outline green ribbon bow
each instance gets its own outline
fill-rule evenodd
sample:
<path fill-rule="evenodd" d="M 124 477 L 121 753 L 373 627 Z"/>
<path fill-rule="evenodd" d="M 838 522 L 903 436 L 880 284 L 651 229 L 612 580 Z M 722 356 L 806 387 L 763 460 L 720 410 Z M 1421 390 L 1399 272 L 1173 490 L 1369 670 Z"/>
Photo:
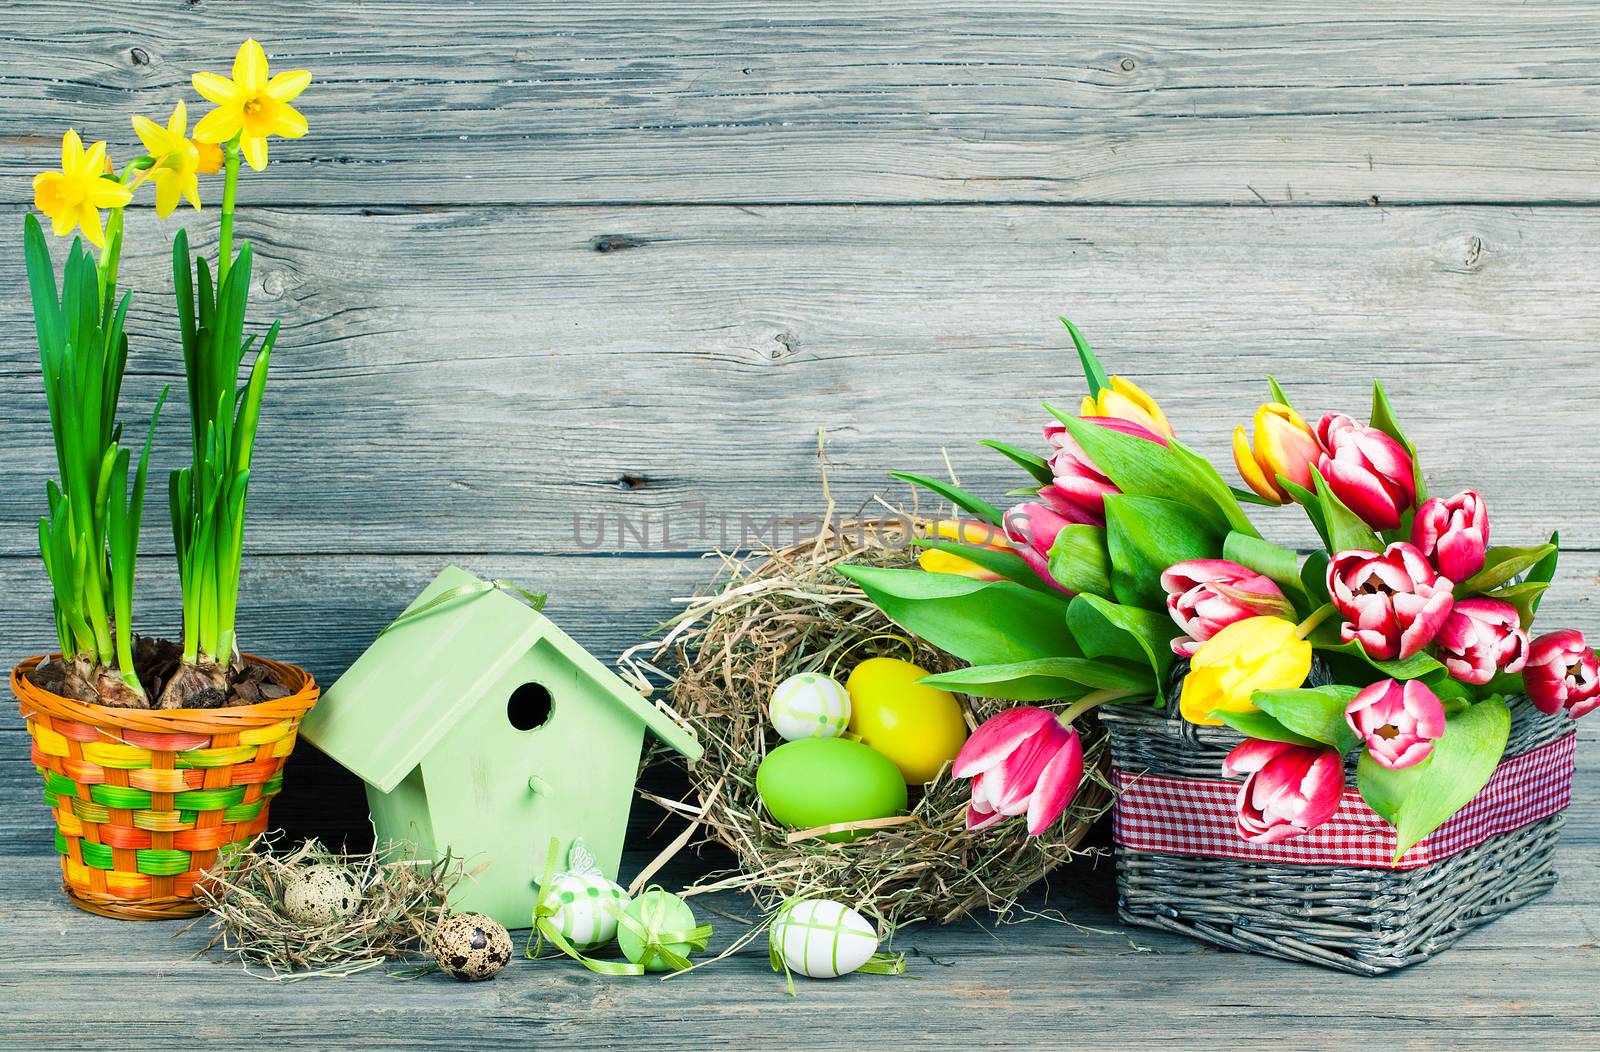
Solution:
<path fill-rule="evenodd" d="M 691 961 L 671 948 L 673 944 L 687 944 L 692 951 L 704 951 L 714 930 L 711 924 L 700 925 L 686 931 L 662 931 L 658 928 L 664 920 L 668 902 L 665 890 L 658 885 L 652 885 L 646 889 L 645 894 L 655 891 L 662 892 L 662 896 L 655 898 L 655 914 L 642 921 L 625 912 L 618 916 L 619 925 L 631 931 L 643 943 L 643 951 L 636 965 L 641 975 L 658 956 L 674 972 L 687 971 L 691 966 Z"/>
<path fill-rule="evenodd" d="M 854 972 L 870 974 L 891 975 L 907 975 L 907 966 L 904 953 L 892 953 L 876 952 Z M 774 972 L 782 971 L 785 975 L 787 992 L 790 997 L 797 996 L 793 976 L 776 943 L 769 939 L 769 964 Z M 769 929 L 796 904 L 806 900 L 801 897 L 790 897 L 772 914 L 767 923 Z"/>
<path fill-rule="evenodd" d="M 597 974 L 616 976 L 640 976 L 646 973 L 646 966 L 659 957 L 676 973 L 692 967 L 687 959 L 670 948 L 671 944 L 686 943 L 695 951 L 704 950 L 713 931 L 712 925 L 702 925 L 685 932 L 663 932 L 656 930 L 664 915 L 659 913 L 643 925 L 612 901 L 601 904 L 619 924 L 637 935 L 645 948 L 638 962 L 601 961 L 589 957 L 575 948 L 562 934 L 551 919 L 560 911 L 560 898 L 545 894 L 553 879 L 560 847 L 559 838 L 552 838 L 533 916 L 525 957 L 538 960 L 546 939 L 559 951 Z M 664 891 L 658 886 L 652 885 L 647 891 Z M 658 899 L 662 910 L 666 900 Z"/>
<path fill-rule="evenodd" d="M 533 593 L 511 582 L 501 579 L 494 579 L 489 581 L 477 580 L 445 590 L 421 606 L 403 613 L 378 633 L 380 637 L 401 625 L 417 619 L 439 608 L 462 599 L 498 591 L 520 598 L 536 611 L 541 611 L 548 597 L 548 593 Z"/>

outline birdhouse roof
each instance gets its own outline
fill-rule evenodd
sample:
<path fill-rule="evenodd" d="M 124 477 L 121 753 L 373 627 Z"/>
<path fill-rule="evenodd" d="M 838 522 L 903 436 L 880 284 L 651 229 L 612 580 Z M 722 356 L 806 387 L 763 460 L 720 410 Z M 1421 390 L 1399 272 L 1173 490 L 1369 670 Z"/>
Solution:
<path fill-rule="evenodd" d="M 521 601 L 453 565 L 442 571 L 405 611 L 418 611 L 449 593 L 449 598 L 384 632 L 331 688 L 301 723 L 301 736 L 383 793 L 392 791 L 514 662 L 541 640 L 553 645 L 613 701 L 631 711 L 658 739 L 693 761 L 703 750 L 689 733 L 581 647 L 550 620 Z"/>

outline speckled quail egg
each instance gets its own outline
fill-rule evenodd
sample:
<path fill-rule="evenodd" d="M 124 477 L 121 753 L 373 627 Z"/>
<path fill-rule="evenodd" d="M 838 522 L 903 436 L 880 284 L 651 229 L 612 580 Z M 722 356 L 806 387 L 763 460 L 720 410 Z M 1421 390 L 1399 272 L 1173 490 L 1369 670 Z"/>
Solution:
<path fill-rule="evenodd" d="M 459 980 L 473 982 L 492 978 L 509 962 L 512 952 L 512 942 L 506 929 L 499 923 L 483 915 L 467 913 L 449 916 L 438 926 L 429 942 L 429 947 L 439 967 L 446 973 Z"/>
<path fill-rule="evenodd" d="M 283 909 L 291 919 L 308 926 L 327 926 L 353 913 L 361 903 L 361 895 L 354 881 L 339 867 L 328 865 L 312 865 L 302 869 L 287 880 L 283 895 Z"/>

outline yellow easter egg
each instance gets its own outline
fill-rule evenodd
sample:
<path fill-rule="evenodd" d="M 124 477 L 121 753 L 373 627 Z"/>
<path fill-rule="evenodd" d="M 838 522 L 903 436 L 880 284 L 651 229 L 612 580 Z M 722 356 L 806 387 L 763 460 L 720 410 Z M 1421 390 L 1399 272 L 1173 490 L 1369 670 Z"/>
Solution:
<path fill-rule="evenodd" d="M 967 739 L 968 731 L 960 705 L 951 693 L 917 682 L 929 673 L 910 662 L 894 658 L 876 657 L 861 662 L 849 675 L 846 688 L 851 700 L 850 730 L 896 765 L 908 784 L 923 784 L 934 778 L 942 767 L 953 760 Z"/>

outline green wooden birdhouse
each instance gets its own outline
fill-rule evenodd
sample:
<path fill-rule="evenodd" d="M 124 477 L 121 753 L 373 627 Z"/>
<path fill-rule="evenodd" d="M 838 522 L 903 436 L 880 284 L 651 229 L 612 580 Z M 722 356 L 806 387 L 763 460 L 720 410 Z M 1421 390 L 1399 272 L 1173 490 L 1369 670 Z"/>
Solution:
<path fill-rule="evenodd" d="M 425 859 L 451 852 L 477 873 L 459 884 L 451 906 L 489 915 L 509 927 L 528 927 L 535 902 L 534 889 L 552 838 L 566 845 L 581 836 L 608 877 L 616 878 L 646 730 L 693 761 L 702 751 L 693 738 L 540 613 L 496 586 L 448 566 L 325 694 L 301 728 L 303 737 L 364 781 L 378 843 L 411 842 Z"/>

